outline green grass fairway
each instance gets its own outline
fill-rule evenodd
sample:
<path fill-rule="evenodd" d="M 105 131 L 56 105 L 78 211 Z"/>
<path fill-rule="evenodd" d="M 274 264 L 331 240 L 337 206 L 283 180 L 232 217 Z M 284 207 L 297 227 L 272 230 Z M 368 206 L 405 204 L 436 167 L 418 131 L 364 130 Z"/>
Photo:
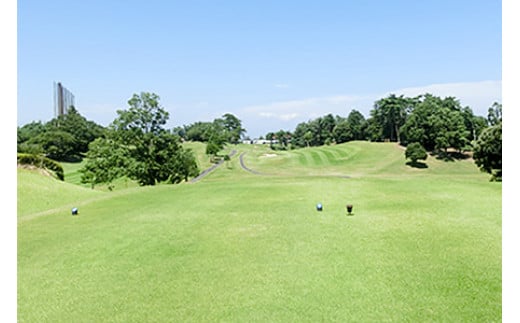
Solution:
<path fill-rule="evenodd" d="M 471 160 L 443 162 L 429 156 L 427 169 L 416 169 L 405 165 L 404 151 L 394 144 L 353 142 L 346 144 L 279 152 L 264 146 L 237 145 L 238 154 L 198 183 L 149 187 L 132 187 L 112 192 L 92 190 L 20 170 L 18 176 L 18 321 L 25 322 L 405 322 L 501 322 L 501 203 L 502 183 L 489 182 L 489 176 L 480 172 Z M 255 175 L 241 168 L 238 158 L 242 152 L 246 166 L 267 175 Z M 70 205 L 79 205 L 80 216 L 70 216 Z M 346 203 L 354 204 L 353 216 L 346 215 Z M 323 203 L 323 212 L 317 212 L 314 205 Z"/>

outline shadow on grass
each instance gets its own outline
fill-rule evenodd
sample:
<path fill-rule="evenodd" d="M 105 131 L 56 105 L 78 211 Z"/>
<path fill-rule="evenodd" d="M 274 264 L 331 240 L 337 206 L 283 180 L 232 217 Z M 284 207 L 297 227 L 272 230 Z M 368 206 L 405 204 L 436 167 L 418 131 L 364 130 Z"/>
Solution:
<path fill-rule="evenodd" d="M 425 163 L 417 161 L 415 162 L 410 161 L 405 164 L 407 165 L 414 168 L 423 169 L 428 168 L 428 165 Z"/>
<path fill-rule="evenodd" d="M 436 159 L 444 161 L 452 162 L 458 160 L 463 160 L 467 159 L 471 157 L 470 154 L 462 152 L 454 151 L 439 151 L 431 154 L 436 157 Z"/>

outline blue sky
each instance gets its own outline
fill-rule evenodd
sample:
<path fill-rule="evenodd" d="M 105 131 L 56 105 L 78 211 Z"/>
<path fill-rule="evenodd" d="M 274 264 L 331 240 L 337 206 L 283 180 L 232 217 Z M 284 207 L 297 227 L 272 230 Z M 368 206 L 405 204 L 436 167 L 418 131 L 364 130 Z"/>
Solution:
<path fill-rule="evenodd" d="M 35 120 L 48 121 L 53 117 L 52 83 L 59 80 L 75 94 L 77 109 L 87 118 L 107 126 L 115 117 L 117 109 L 127 109 L 126 102 L 134 92 L 151 91 L 160 94 L 162 105 L 171 113 L 170 126 L 186 124 L 201 120 L 210 121 L 226 112 L 232 112 L 242 119 L 249 135 L 253 136 L 280 129 L 293 130 L 297 123 L 329 112 L 345 116 L 354 108 L 367 116 L 374 101 L 390 93 L 410 95 L 428 92 L 441 96 L 455 96 L 482 116 L 493 101 L 501 101 L 504 88 L 504 163 L 509 180 L 504 181 L 503 249 L 503 320 L 516 322 L 520 316 L 517 299 L 520 295 L 519 265 L 517 256 L 518 236 L 517 196 L 519 177 L 517 171 L 518 134 L 515 126 L 517 118 L 520 50 L 516 45 L 520 2 L 513 0 L 503 1 L 504 27 L 502 31 L 502 0 L 357 1 L 194 1 L 61 1 L 13 0 L 1 2 L 0 16 L 3 45 L 1 64 L 5 110 L 17 105 L 16 124 L 21 125 Z M 11 260 L 3 280 L 5 299 L 2 316 L 16 318 L 16 249 L 7 247 L 2 261 Z M 2 219 L 4 246 L 16 246 L 16 216 Z M 16 183 L 12 162 L 4 157 L 3 177 L 7 182 Z M 14 130 L 3 127 L 3 145 L 15 150 Z M 10 215 L 16 213 L 16 191 L 8 190 L 12 196 L 5 198 Z"/>
<path fill-rule="evenodd" d="M 429 92 L 441 96 L 454 96 L 483 116 L 494 101 L 502 102 L 502 2 L 497 0 L 457 1 L 217 1 L 18 1 L 17 32 L 18 125 L 36 120 L 47 121 L 53 118 L 53 81 L 59 81 L 74 93 L 78 111 L 87 118 L 106 126 L 116 117 L 116 109 L 127 109 L 127 101 L 133 94 L 143 91 L 156 92 L 161 98 L 161 105 L 170 112 L 169 127 L 213 119 L 229 112 L 239 117 L 252 137 L 281 129 L 292 130 L 300 122 L 330 113 L 346 116 L 353 108 L 367 116 L 375 101 L 391 93 L 413 95 Z"/>

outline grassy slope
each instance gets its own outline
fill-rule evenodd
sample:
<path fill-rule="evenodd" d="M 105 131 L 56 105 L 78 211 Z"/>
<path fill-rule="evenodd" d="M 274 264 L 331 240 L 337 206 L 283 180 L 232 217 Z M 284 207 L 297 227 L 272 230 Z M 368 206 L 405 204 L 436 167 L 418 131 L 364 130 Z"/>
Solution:
<path fill-rule="evenodd" d="M 26 218 L 43 213 L 48 213 L 58 209 L 62 211 L 67 208 L 75 206 L 79 201 L 84 202 L 101 195 L 101 193 L 96 191 L 88 190 L 57 180 L 51 177 L 41 175 L 38 171 L 25 169 L 18 169 L 17 178 L 17 213 L 19 218 Z"/>
<path fill-rule="evenodd" d="M 404 165 L 403 152 L 393 145 L 360 143 L 342 145 L 278 153 L 276 158 L 266 147 L 240 146 L 248 167 L 279 176 L 256 176 L 240 169 L 237 157 L 211 174 L 200 183 L 129 189 L 115 193 L 98 193 L 104 196 L 82 206 L 80 216 L 74 218 L 62 209 L 18 224 L 18 314 L 21 321 L 290 321 L 501 321 L 501 183 L 491 183 L 469 160 L 446 163 L 429 158 L 427 169 L 413 169 Z M 81 189 L 78 198 L 84 201 L 93 198 L 90 190 Z M 354 216 L 345 216 L 344 204 L 354 203 Z M 318 214 L 313 207 L 318 202 L 324 203 L 324 211 Z M 33 179 L 19 177 L 19 188 L 24 181 Z M 350 180 L 336 175 L 350 175 Z"/>

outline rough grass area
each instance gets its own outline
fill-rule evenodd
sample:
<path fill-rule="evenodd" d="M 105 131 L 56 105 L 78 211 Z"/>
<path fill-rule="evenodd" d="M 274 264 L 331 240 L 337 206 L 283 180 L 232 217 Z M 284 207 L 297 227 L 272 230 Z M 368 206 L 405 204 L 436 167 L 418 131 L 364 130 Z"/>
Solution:
<path fill-rule="evenodd" d="M 274 153 L 266 147 L 237 146 L 248 166 L 270 175 L 254 175 L 241 168 L 236 155 L 228 165 L 224 164 L 199 183 L 126 189 L 115 192 L 98 192 L 65 183 L 67 193 L 55 191 L 60 188 L 49 178 L 18 175 L 18 194 L 24 203 L 31 201 L 27 196 L 64 196 L 61 206 L 74 201 L 82 203 L 79 216 L 71 216 L 68 209 L 51 209 L 43 216 L 31 217 L 32 212 L 39 212 L 47 206 L 21 208 L 26 219 L 18 224 L 18 318 L 20 322 L 69 322 L 256 321 L 285 322 L 438 321 L 483 322 L 501 321 L 501 183 L 493 183 L 468 160 L 447 163 L 428 158 L 426 170 L 406 167 L 403 151 L 390 144 L 351 143 L 343 145 L 279 152 L 267 159 L 260 156 Z M 354 204 L 353 215 L 347 216 L 346 203 Z M 323 203 L 323 212 L 317 212 L 314 205 Z"/>

